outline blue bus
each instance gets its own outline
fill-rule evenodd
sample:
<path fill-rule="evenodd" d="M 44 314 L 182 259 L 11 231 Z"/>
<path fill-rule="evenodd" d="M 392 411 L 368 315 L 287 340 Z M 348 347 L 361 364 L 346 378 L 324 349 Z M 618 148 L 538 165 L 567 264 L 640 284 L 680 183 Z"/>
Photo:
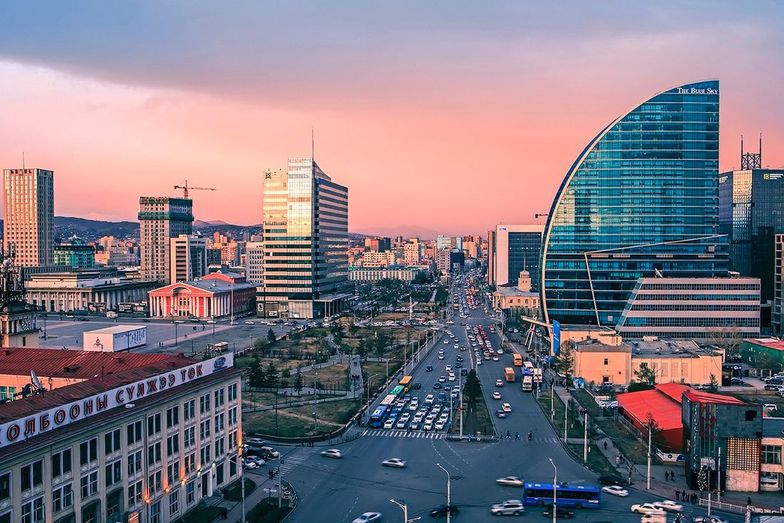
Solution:
<path fill-rule="evenodd" d="M 370 420 L 370 428 L 381 428 L 387 416 L 389 407 L 385 405 L 377 407 L 371 415 Z"/>
<path fill-rule="evenodd" d="M 556 506 L 563 507 L 586 508 L 598 508 L 600 503 L 600 490 L 598 487 L 589 485 L 570 485 L 564 482 L 558 484 L 556 488 L 557 494 Z M 549 505 L 553 503 L 553 483 L 525 483 L 524 487 L 523 500 L 526 505 L 534 505 L 538 506 Z"/>

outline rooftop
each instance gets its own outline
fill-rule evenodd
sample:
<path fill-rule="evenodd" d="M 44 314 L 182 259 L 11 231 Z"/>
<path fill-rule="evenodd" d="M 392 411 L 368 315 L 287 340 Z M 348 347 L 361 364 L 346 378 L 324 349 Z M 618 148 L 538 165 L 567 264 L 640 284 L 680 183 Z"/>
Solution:
<path fill-rule="evenodd" d="M 124 333 L 133 330 L 137 330 L 146 327 L 143 325 L 121 325 L 123 324 L 87 331 L 91 334 L 111 334 Z"/>
<path fill-rule="evenodd" d="M 33 369 L 40 377 L 67 378 L 88 380 L 97 376 L 114 374 L 132 369 L 158 369 L 162 367 L 170 369 L 192 364 L 197 361 L 183 356 L 160 354 L 124 353 L 120 355 L 108 352 L 100 352 L 33 348 L 0 348 L 0 374 L 11 375 L 29 375 Z"/>
<path fill-rule="evenodd" d="M 767 437 L 784 438 L 784 418 L 775 417 L 764 417 L 762 424 L 763 437 Z"/>
<path fill-rule="evenodd" d="M 784 350 L 784 341 L 777 338 L 757 338 L 753 339 L 745 339 L 742 341 L 749 343 L 765 347 L 771 349 L 780 351 Z"/>
<path fill-rule="evenodd" d="M 594 339 L 589 339 L 582 341 L 576 342 L 574 348 L 579 352 L 613 352 L 626 353 L 631 352 L 631 347 L 626 344 L 622 344 L 615 346 L 606 344 Z"/>
<path fill-rule="evenodd" d="M 653 419 L 661 430 L 677 429 L 682 427 L 681 412 L 681 393 L 691 390 L 689 386 L 673 383 L 667 384 L 657 385 L 654 389 L 621 394 L 616 397 L 620 405 L 629 416 L 634 417 L 640 424 L 645 425 L 649 417 Z"/>
<path fill-rule="evenodd" d="M 692 389 L 684 394 L 689 401 L 697 403 L 720 404 L 751 405 L 736 398 L 735 397 L 712 393 L 694 390 Z"/>
<path fill-rule="evenodd" d="M 635 340 L 622 343 L 616 346 L 606 344 L 594 339 L 576 342 L 575 349 L 581 352 L 632 352 L 633 357 L 666 357 L 671 358 L 675 357 L 692 358 L 707 355 L 717 355 L 715 351 L 709 347 L 699 345 L 691 340 Z"/>
<path fill-rule="evenodd" d="M 523 291 L 515 286 L 508 287 L 504 286 L 497 287 L 495 292 L 507 296 L 511 296 L 518 297 L 516 296 L 527 297 L 538 297 L 540 293 L 531 291 Z"/>

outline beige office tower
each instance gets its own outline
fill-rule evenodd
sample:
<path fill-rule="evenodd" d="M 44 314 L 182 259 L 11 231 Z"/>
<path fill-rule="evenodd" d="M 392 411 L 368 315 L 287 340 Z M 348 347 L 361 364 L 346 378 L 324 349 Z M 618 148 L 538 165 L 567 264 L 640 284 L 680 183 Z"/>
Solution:
<path fill-rule="evenodd" d="M 4 228 L 4 249 L 8 254 L 10 245 L 14 245 L 15 265 L 22 267 L 34 267 L 52 265 L 54 245 L 53 233 L 54 207 L 53 171 L 41 169 L 7 169 L 3 170 Z"/>
<path fill-rule="evenodd" d="M 163 284 L 171 284 L 170 267 L 171 239 L 183 234 L 188 235 L 192 234 L 192 224 L 193 220 L 192 199 L 168 197 L 149 197 L 141 196 L 140 201 L 140 209 L 138 216 L 140 223 L 140 271 L 142 278 L 155 280 Z"/>

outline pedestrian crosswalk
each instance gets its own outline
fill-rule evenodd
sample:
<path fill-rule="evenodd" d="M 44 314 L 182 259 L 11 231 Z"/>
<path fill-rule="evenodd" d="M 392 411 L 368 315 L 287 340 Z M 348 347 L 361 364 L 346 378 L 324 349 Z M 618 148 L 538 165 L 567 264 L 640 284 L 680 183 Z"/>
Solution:
<path fill-rule="evenodd" d="M 361 436 L 388 437 L 408 438 L 429 439 L 446 439 L 446 434 L 442 432 L 407 431 L 405 430 L 393 430 L 365 430 Z"/>
<path fill-rule="evenodd" d="M 303 453 L 292 453 L 291 455 L 287 455 L 284 459 L 284 463 L 280 466 L 281 472 L 285 475 L 291 470 L 297 467 L 297 466 L 308 458 L 309 454 Z"/>

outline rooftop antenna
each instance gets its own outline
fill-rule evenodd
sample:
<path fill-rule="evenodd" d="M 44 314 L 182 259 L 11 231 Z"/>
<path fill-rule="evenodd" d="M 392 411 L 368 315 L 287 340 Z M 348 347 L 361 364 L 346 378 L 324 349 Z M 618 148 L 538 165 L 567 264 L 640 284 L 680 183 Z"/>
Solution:
<path fill-rule="evenodd" d="M 314 129 L 312 126 L 311 133 L 311 158 L 315 163 L 315 144 L 314 133 Z"/>

